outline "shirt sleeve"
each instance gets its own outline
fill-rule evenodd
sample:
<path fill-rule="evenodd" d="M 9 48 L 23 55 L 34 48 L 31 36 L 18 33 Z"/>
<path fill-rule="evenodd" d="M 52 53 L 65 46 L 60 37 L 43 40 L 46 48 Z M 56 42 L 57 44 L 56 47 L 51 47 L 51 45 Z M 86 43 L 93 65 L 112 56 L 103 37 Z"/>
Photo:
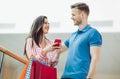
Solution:
<path fill-rule="evenodd" d="M 64 43 L 68 48 L 69 46 L 69 39 L 67 39 Z"/>
<path fill-rule="evenodd" d="M 75 33 L 75 32 L 71 34 L 64 42 L 64 43 L 69 49 L 70 40 Z"/>
<path fill-rule="evenodd" d="M 31 58 L 29 57 L 33 54 L 36 54 L 34 53 L 35 51 L 32 47 L 32 39 L 27 39 L 26 44 L 26 51 L 29 58 Z"/>
<path fill-rule="evenodd" d="M 90 46 L 101 46 L 102 44 L 102 37 L 100 33 L 96 30 L 95 29 L 92 33 L 91 35 L 90 33 L 90 41 L 89 42 Z"/>

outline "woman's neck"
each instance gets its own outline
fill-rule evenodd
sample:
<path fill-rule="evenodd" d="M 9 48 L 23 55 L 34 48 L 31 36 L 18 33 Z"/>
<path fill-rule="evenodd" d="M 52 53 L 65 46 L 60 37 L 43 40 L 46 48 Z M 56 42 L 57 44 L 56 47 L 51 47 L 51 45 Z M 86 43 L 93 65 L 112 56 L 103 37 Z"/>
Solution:
<path fill-rule="evenodd" d="M 46 40 L 45 35 L 42 39 L 41 43 L 40 44 L 41 47 L 44 48 L 45 48 L 47 43 L 46 44 Z"/>

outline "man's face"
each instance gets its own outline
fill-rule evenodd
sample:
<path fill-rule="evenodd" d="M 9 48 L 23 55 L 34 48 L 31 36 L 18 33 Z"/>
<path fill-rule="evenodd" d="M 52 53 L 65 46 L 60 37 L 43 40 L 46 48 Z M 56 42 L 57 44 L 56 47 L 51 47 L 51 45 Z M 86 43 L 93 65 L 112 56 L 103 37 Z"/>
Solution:
<path fill-rule="evenodd" d="M 82 11 L 80 11 L 80 10 L 76 8 L 72 8 L 72 15 L 71 19 L 73 20 L 75 26 L 76 25 L 81 25 L 82 23 Z"/>

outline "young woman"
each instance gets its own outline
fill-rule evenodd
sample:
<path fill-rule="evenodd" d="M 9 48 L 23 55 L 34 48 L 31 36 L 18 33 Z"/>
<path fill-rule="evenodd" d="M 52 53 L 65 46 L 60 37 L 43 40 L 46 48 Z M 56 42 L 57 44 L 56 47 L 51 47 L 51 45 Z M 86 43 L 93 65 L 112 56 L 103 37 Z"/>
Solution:
<path fill-rule="evenodd" d="M 48 33 L 49 29 L 49 24 L 48 20 L 46 16 L 40 16 L 38 17 L 34 20 L 34 21 L 32 25 L 31 30 L 26 40 L 24 52 L 24 55 L 25 53 L 28 57 L 29 59 L 32 55 L 33 56 L 40 61 L 43 62 L 49 66 L 53 66 L 53 68 L 56 64 L 57 66 L 60 50 L 60 46 L 53 46 L 56 44 L 54 43 L 48 39 L 47 39 L 45 35 Z"/>

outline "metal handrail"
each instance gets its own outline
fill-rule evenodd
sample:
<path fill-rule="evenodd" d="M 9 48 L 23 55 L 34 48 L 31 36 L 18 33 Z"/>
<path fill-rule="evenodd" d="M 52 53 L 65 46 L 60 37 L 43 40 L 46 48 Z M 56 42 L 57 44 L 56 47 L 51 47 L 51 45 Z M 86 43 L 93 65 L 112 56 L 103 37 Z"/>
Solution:
<path fill-rule="evenodd" d="M 3 52 L 1 57 L 0 64 L 0 74 L 1 74 L 3 63 L 4 58 L 4 54 Z"/>
<path fill-rule="evenodd" d="M 26 64 L 27 60 L 26 60 L 15 54 L 13 52 L 2 46 L 0 46 L 0 51 L 8 55 L 21 62 L 24 64 Z"/>

